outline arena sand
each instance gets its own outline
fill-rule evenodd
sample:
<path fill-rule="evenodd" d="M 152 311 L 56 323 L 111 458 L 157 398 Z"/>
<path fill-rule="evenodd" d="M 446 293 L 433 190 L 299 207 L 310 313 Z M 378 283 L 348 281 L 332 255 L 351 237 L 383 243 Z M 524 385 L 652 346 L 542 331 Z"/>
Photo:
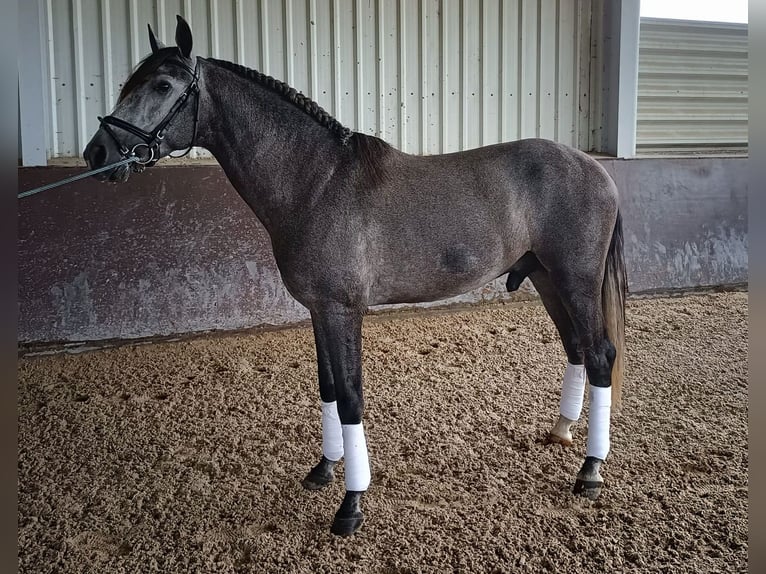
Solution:
<path fill-rule="evenodd" d="M 539 304 L 496 304 L 450 313 L 408 313 L 364 320 L 366 423 L 374 483 L 363 501 L 367 519 L 358 535 L 342 540 L 329 534 L 330 522 L 343 493 L 342 469 L 329 489 L 305 492 L 299 482 L 320 455 L 320 423 L 313 340 L 310 328 L 242 334 L 103 350 L 89 353 L 21 358 L 18 369 L 19 461 L 19 556 L 21 573 L 223 572 L 745 572 L 747 568 L 748 459 L 747 428 L 747 293 L 736 292 L 631 301 L 628 308 L 627 367 L 623 406 L 613 417 L 612 451 L 604 469 L 605 491 L 596 503 L 576 498 L 569 492 L 584 455 L 585 417 L 578 425 L 573 448 L 544 443 L 546 432 L 555 420 L 565 357 L 552 323 Z"/>

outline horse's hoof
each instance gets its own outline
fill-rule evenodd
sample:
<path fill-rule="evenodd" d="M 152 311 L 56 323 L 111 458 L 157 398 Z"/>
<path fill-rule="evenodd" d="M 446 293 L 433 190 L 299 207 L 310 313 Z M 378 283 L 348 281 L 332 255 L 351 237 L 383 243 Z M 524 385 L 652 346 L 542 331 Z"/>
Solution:
<path fill-rule="evenodd" d="M 575 421 L 566 418 L 560 415 L 557 422 L 548 434 L 548 443 L 557 443 L 569 448 L 573 443 L 573 436 L 571 432 L 571 428 Z"/>
<path fill-rule="evenodd" d="M 574 495 L 582 496 L 590 500 L 596 500 L 600 496 L 603 486 L 603 481 L 584 481 L 577 478 L 573 490 Z"/>
<path fill-rule="evenodd" d="M 333 469 L 337 461 L 331 461 L 323 456 L 319 463 L 314 467 L 311 470 L 301 483 L 304 488 L 308 490 L 319 490 L 325 487 L 333 481 L 334 477 L 334 473 Z"/>
<path fill-rule="evenodd" d="M 345 537 L 354 534 L 361 526 L 364 518 L 362 513 L 358 516 L 345 518 L 341 518 L 336 515 L 336 516 L 331 527 L 331 533 L 337 536 Z"/>
<path fill-rule="evenodd" d="M 343 501 L 339 509 L 335 515 L 333 523 L 331 527 L 331 533 L 338 536 L 349 536 L 355 533 L 361 526 L 364 519 L 364 516 L 361 510 L 361 499 L 363 492 L 347 491 Z"/>
<path fill-rule="evenodd" d="M 602 492 L 604 481 L 600 473 L 600 467 L 603 461 L 594 457 L 586 457 L 583 465 L 577 476 L 573 492 L 575 495 L 579 495 L 592 500 L 596 500 Z"/>
<path fill-rule="evenodd" d="M 559 444 L 565 447 L 570 447 L 574 444 L 570 434 L 570 438 L 562 437 L 557 435 L 550 432 L 547 437 L 547 443 L 549 444 L 554 443 Z"/>

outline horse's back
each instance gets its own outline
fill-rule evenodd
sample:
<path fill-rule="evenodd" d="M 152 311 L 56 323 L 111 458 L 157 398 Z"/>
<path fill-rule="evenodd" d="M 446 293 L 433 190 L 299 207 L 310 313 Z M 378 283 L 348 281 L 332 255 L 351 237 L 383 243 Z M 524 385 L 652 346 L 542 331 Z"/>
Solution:
<path fill-rule="evenodd" d="M 588 203 L 614 203 L 616 199 L 616 187 L 605 169 L 594 159 L 584 152 L 549 140 L 534 138 L 501 143 L 448 154 L 418 156 L 396 152 L 388 163 L 386 171 L 386 183 L 376 189 L 386 200 L 415 205 L 431 201 L 446 205 L 471 203 L 478 211 L 489 205 L 494 210 L 507 206 L 515 211 L 525 207 L 522 203 L 529 202 L 529 207 L 538 212 L 549 201 L 558 201 Z"/>

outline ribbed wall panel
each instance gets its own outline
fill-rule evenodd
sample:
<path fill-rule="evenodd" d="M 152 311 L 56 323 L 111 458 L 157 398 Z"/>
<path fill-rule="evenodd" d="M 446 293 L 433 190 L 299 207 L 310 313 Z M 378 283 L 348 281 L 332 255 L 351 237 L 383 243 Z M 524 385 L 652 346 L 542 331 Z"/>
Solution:
<path fill-rule="evenodd" d="M 193 28 L 195 53 L 235 61 L 282 79 L 314 99 L 351 129 L 379 136 L 408 153 L 443 153 L 527 137 L 544 137 L 591 150 L 590 117 L 582 112 L 583 100 L 590 100 L 592 65 L 589 50 L 592 0 L 54 0 L 47 0 L 52 103 L 49 157 L 77 157 L 98 125 L 96 117 L 111 111 L 123 82 L 148 50 L 146 23 L 150 23 L 162 41 L 173 43 L 176 13 L 183 15 Z"/>
<path fill-rule="evenodd" d="M 714 23 L 642 18 L 640 32 L 637 125 L 637 152 L 642 153 L 691 150 L 710 150 L 746 151 L 748 142 L 748 29 L 746 24 Z"/>

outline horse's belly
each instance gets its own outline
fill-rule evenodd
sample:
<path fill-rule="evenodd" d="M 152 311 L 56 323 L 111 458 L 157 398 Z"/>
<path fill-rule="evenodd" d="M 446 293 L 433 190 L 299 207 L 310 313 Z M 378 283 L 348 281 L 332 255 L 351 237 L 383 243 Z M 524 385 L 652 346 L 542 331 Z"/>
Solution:
<path fill-rule="evenodd" d="M 401 303 L 429 302 L 460 295 L 481 287 L 508 271 L 511 264 L 518 258 L 511 254 L 482 254 L 461 244 L 454 244 L 444 249 L 438 256 L 426 257 L 416 257 L 409 261 L 402 260 L 374 270 L 375 278 L 371 285 L 370 305 Z"/>
<path fill-rule="evenodd" d="M 369 226 L 365 252 L 370 274 L 370 304 L 429 302 L 456 296 L 481 287 L 509 270 L 512 264 L 528 249 L 528 237 L 523 218 L 502 206 L 500 200 L 489 202 L 464 193 L 457 198 L 444 192 L 438 205 L 433 197 L 430 204 L 422 199 L 391 221 L 380 215 L 377 219 L 381 224 Z"/>

